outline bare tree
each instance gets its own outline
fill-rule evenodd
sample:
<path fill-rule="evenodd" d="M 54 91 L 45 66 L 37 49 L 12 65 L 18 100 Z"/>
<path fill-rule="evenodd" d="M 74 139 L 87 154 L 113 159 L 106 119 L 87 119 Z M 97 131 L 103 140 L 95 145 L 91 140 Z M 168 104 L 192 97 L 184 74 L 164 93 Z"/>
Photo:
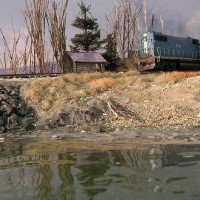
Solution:
<path fill-rule="evenodd" d="M 58 72 L 69 71 L 71 71 L 67 69 L 65 57 L 66 47 L 66 24 L 67 12 L 68 0 L 62 1 L 59 3 L 58 3 L 54 0 L 50 0 L 50 6 L 47 13 L 46 18 L 49 30 L 50 36 L 51 45 L 53 52 L 54 57 L 56 61 L 58 69 Z"/>
<path fill-rule="evenodd" d="M 23 73 L 27 73 L 26 74 L 35 72 L 34 70 L 33 72 L 32 65 L 32 45 L 29 35 L 25 35 L 24 38 L 25 44 L 24 42 L 24 47 L 21 51 L 21 57 L 24 71 L 23 72 Z"/>
<path fill-rule="evenodd" d="M 17 68 L 21 65 L 21 61 L 22 61 L 21 57 L 19 53 L 18 46 L 20 38 L 21 37 L 20 32 L 18 33 L 16 33 L 13 23 L 12 22 L 13 34 L 13 35 L 11 43 L 8 42 L 6 37 L 1 28 L 0 29 L 0 35 L 1 35 L 4 47 L 3 58 L 0 59 L 0 63 L 2 68 L 3 68 L 5 73 L 11 73 L 15 74 L 17 72 Z"/>
<path fill-rule="evenodd" d="M 23 14 L 25 19 L 26 25 L 30 39 L 31 58 L 30 59 L 35 67 L 37 61 L 40 68 L 40 73 L 50 72 L 49 70 L 55 71 L 54 66 L 54 58 L 57 64 L 57 72 L 67 72 L 71 70 L 68 70 L 66 65 L 67 61 L 65 60 L 66 46 L 66 22 L 67 14 L 68 0 L 63 0 L 58 3 L 56 0 L 36 0 L 30 1 L 26 0 L 26 8 Z M 50 40 L 51 48 L 47 45 L 47 41 L 50 37 Z M 49 58 L 52 54 L 52 59 Z"/>
<path fill-rule="evenodd" d="M 33 48 L 33 54 L 36 56 L 41 74 L 46 72 L 45 60 L 46 42 L 45 43 L 46 37 L 46 18 L 48 6 L 48 0 L 35 0 L 29 1 L 25 0 L 26 4 L 26 9 L 23 14 L 24 14 L 24 17 L 29 36 L 31 39 L 31 44 Z"/>
<path fill-rule="evenodd" d="M 113 12 L 111 13 L 111 17 L 107 17 L 108 20 L 112 29 L 113 34 L 116 39 L 118 47 L 119 54 L 122 59 L 125 58 L 130 50 L 134 50 L 137 46 L 137 38 L 139 31 L 139 26 L 141 19 L 141 14 L 143 5 L 139 0 L 135 1 L 131 0 L 122 0 L 120 1 L 115 3 L 115 6 Z"/>
<path fill-rule="evenodd" d="M 17 67 L 23 66 L 24 70 L 22 73 L 34 73 L 38 72 L 38 65 L 40 73 L 51 72 L 70 72 L 71 70 L 67 68 L 66 51 L 66 24 L 67 12 L 68 0 L 61 0 L 58 4 L 56 0 L 30 0 L 32 1 L 25 0 L 26 7 L 23 13 L 24 18 L 27 30 L 27 33 L 21 39 L 21 34 L 16 32 L 13 24 L 13 35 L 11 43 L 0 28 L 0 37 L 2 38 L 4 49 L 3 55 L 0 59 L 0 66 L 4 69 L 5 73 L 17 73 Z M 22 41 L 24 44 L 24 48 L 20 50 L 19 45 Z M 55 64 L 54 59 L 56 60 L 57 65 Z"/>
<path fill-rule="evenodd" d="M 148 31 L 148 27 L 147 14 L 147 1 L 145 0 L 143 0 L 143 4 L 144 10 L 143 8 L 144 13 L 144 17 L 145 29 L 146 33 Z"/>

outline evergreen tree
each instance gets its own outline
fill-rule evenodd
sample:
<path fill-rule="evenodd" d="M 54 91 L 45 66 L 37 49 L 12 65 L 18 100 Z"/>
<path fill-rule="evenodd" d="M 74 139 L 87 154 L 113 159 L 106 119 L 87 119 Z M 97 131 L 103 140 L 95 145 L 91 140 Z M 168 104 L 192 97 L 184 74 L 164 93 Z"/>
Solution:
<path fill-rule="evenodd" d="M 117 43 L 115 37 L 114 38 L 113 34 L 108 34 L 105 40 L 106 45 L 105 46 L 105 51 L 102 55 L 107 61 L 109 64 L 107 68 L 107 70 L 112 71 L 116 70 L 118 65 L 119 65 L 120 58 L 119 58 L 117 50 Z"/>
<path fill-rule="evenodd" d="M 81 0 L 81 3 L 77 3 L 80 9 L 79 17 L 78 15 L 74 21 L 73 20 L 72 26 L 82 30 L 82 33 L 78 34 L 75 34 L 74 38 L 71 39 L 71 41 L 73 45 L 70 46 L 72 51 L 77 52 L 82 51 L 86 52 L 95 51 L 99 49 L 100 49 L 102 42 L 100 39 L 100 31 L 99 26 L 97 22 L 97 19 L 92 16 L 90 12 L 91 4 L 90 6 L 86 6 Z"/>

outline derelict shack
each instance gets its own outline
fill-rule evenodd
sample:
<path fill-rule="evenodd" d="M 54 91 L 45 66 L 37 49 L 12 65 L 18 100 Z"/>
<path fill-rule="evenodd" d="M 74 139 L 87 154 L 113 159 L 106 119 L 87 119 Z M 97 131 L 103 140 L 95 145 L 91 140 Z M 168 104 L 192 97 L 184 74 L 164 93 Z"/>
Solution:
<path fill-rule="evenodd" d="M 72 71 L 76 73 L 87 72 L 104 72 L 105 70 L 105 66 L 107 62 L 99 53 L 93 52 L 66 52 L 68 68 L 71 69 L 72 69 Z"/>

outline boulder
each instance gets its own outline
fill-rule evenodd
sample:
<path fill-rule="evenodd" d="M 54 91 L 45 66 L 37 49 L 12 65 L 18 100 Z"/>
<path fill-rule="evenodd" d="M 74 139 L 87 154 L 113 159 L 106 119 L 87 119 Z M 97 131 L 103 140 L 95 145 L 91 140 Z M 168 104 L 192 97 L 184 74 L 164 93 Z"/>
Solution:
<path fill-rule="evenodd" d="M 60 112 L 62 113 L 58 113 L 58 124 L 62 126 L 63 125 L 64 126 L 73 124 L 72 123 L 72 121 L 70 115 L 67 113 L 66 113 Z"/>
<path fill-rule="evenodd" d="M 24 130 L 27 131 L 32 131 L 36 129 L 36 126 L 32 123 L 34 122 L 26 122 L 28 123 L 24 126 Z"/>
<path fill-rule="evenodd" d="M 11 116 L 13 109 L 13 107 L 9 104 L 1 106 L 0 110 L 1 108 L 2 110 L 6 115 L 7 116 Z"/>
<path fill-rule="evenodd" d="M 8 116 L 7 122 L 7 126 L 10 128 L 14 128 L 15 129 L 19 127 L 19 118 L 14 112 L 9 118 Z"/>
<path fill-rule="evenodd" d="M 18 130 L 22 129 L 26 131 L 32 130 L 35 129 L 34 122 L 36 119 L 36 113 L 33 108 L 27 106 L 25 102 L 21 97 L 20 95 L 19 88 L 21 86 L 16 86 L 0 85 L 0 133 L 5 132 L 6 132 L 18 129 Z"/>

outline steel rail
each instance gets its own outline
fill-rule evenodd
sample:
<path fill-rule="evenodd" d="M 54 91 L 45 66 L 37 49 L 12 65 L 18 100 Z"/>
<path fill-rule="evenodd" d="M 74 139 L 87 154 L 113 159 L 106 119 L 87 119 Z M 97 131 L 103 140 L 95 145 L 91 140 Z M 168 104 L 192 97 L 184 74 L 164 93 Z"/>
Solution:
<path fill-rule="evenodd" d="M 0 79 L 6 79 L 21 78 L 35 78 L 50 77 L 57 77 L 62 75 L 66 75 L 63 73 L 44 73 L 40 74 L 2 74 L 0 75 Z"/>

